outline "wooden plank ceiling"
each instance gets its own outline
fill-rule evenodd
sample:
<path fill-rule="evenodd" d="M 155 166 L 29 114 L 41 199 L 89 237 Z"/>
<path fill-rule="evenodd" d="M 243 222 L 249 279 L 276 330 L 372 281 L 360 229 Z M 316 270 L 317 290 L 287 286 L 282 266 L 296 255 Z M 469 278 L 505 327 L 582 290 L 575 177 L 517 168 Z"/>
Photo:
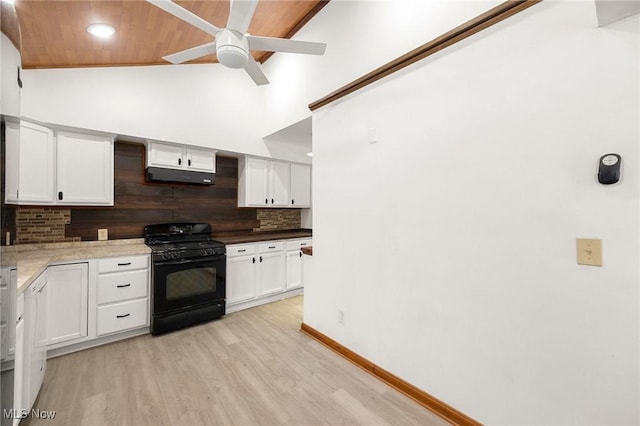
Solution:
<path fill-rule="evenodd" d="M 16 0 L 15 5 L 20 26 L 22 62 L 23 68 L 45 68 L 168 64 L 161 57 L 192 47 L 212 41 L 213 37 L 143 0 Z M 248 32 L 255 35 L 289 38 L 329 1 L 305 0 L 260 0 L 250 25 Z M 225 27 L 229 11 L 229 0 L 188 1 L 178 0 L 177 3 L 218 27 Z M 97 39 L 86 32 L 86 28 L 93 23 L 108 23 L 116 28 L 115 36 L 106 40 Z M 253 55 L 260 63 L 271 55 L 267 52 L 252 51 Z M 215 54 L 192 61 L 192 63 L 208 63 L 216 61 Z"/>

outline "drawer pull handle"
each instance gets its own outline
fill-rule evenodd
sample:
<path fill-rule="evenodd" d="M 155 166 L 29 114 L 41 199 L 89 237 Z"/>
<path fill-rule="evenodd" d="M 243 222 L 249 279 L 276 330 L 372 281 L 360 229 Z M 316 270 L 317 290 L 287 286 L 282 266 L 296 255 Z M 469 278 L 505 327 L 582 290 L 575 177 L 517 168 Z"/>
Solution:
<path fill-rule="evenodd" d="M 308 245 L 306 244 L 308 243 L 302 243 L 299 245 L 304 246 Z"/>
<path fill-rule="evenodd" d="M 268 246 L 269 249 L 274 249 L 277 247 L 275 246 Z"/>
<path fill-rule="evenodd" d="M 241 252 L 246 252 L 246 249 L 242 249 L 237 251 L 240 253 Z"/>
<path fill-rule="evenodd" d="M 124 263 L 119 263 L 116 265 L 121 266 L 127 266 L 131 265 L 131 262 L 126 262 Z"/>
<path fill-rule="evenodd" d="M 115 316 L 118 318 L 124 318 L 130 316 L 130 313 L 126 313 L 128 314 L 120 315 Z"/>
<path fill-rule="evenodd" d="M 130 283 L 126 283 L 128 284 L 117 285 L 117 288 L 121 288 L 130 287 L 131 285 Z"/>

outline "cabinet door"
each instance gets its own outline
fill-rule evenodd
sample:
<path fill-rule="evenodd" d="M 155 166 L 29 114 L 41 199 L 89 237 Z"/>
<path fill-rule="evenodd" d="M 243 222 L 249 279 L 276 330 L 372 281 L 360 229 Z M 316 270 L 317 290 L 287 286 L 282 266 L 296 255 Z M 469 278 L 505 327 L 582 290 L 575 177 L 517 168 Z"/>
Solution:
<path fill-rule="evenodd" d="M 52 130 L 22 120 L 20 130 L 20 143 L 18 165 L 19 169 L 18 180 L 19 193 L 18 197 L 19 203 L 51 204 L 54 200 L 54 139 Z"/>
<path fill-rule="evenodd" d="M 113 139 L 108 137 L 62 132 L 57 132 L 57 204 L 94 205 L 113 205 Z"/>
<path fill-rule="evenodd" d="M 287 290 L 295 288 L 303 287 L 302 278 L 302 254 L 300 250 L 292 250 L 287 252 L 287 261 L 286 259 L 287 273 L 286 288 Z"/>
<path fill-rule="evenodd" d="M 245 170 L 246 176 L 246 184 L 247 204 L 255 206 L 265 206 L 270 203 L 268 191 L 268 180 L 269 172 L 268 161 L 260 159 L 248 158 L 246 161 L 246 166 Z"/>
<path fill-rule="evenodd" d="M 165 167 L 179 169 L 185 168 L 183 161 L 183 147 L 174 145 L 155 143 L 149 143 L 147 166 Z"/>
<path fill-rule="evenodd" d="M 291 205 L 294 207 L 310 207 L 311 203 L 311 165 L 291 164 Z"/>
<path fill-rule="evenodd" d="M 18 123 L 6 122 L 5 129 L 5 201 L 8 203 L 18 203 L 19 180 L 20 126 Z"/>
<path fill-rule="evenodd" d="M 226 300 L 227 306 L 232 304 L 253 299 L 256 297 L 256 260 L 257 256 L 244 256 L 227 258 Z"/>
<path fill-rule="evenodd" d="M 88 312 L 87 308 L 88 268 L 88 263 L 51 266 L 49 269 L 49 276 L 47 300 L 47 316 L 48 320 L 47 341 L 49 346 L 69 341 L 87 336 L 87 320 Z"/>
<path fill-rule="evenodd" d="M 280 292 L 284 290 L 285 282 L 285 259 L 284 252 L 273 252 L 271 253 L 260 253 L 258 261 L 257 292 L 257 296 L 259 297 Z"/>
<path fill-rule="evenodd" d="M 186 148 L 187 158 L 187 162 L 186 167 L 190 170 L 214 173 L 215 171 L 215 151 L 209 150 L 190 148 Z"/>
<path fill-rule="evenodd" d="M 289 198 L 290 184 L 290 167 L 289 163 L 274 161 L 269 161 L 269 206 L 288 206 L 290 202 Z"/>
<path fill-rule="evenodd" d="M 24 318 L 20 317 L 16 323 L 16 346 L 14 366 L 14 376 L 13 393 L 14 399 L 13 404 L 13 408 L 17 410 L 25 410 L 24 391 L 25 376 L 24 372 L 25 368 L 25 351 L 24 347 L 25 331 L 25 323 Z M 17 425 L 15 419 L 13 425 Z"/>

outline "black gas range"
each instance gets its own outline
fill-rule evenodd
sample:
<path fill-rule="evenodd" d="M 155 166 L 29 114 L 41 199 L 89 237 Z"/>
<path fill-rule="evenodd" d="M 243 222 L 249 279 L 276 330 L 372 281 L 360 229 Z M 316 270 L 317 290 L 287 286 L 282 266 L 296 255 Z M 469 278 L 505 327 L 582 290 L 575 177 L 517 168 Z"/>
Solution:
<path fill-rule="evenodd" d="M 199 323 L 219 318 L 225 314 L 226 276 L 226 249 L 223 243 L 211 239 L 212 226 L 205 223 L 166 223 L 146 226 L 144 230 L 145 243 L 152 249 L 152 291 L 151 314 L 151 334 L 155 335 Z"/>

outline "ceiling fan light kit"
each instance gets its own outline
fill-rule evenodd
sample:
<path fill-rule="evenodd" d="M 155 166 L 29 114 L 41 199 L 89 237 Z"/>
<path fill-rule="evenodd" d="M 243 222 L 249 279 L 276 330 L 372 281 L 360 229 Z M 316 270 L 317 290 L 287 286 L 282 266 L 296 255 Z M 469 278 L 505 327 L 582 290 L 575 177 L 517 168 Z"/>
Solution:
<path fill-rule="evenodd" d="M 246 67 L 248 61 L 249 49 L 246 38 L 241 35 L 237 35 L 232 31 L 224 28 L 216 37 L 216 54 L 219 62 L 225 66 L 236 69 Z"/>
<path fill-rule="evenodd" d="M 246 33 L 259 0 L 230 0 L 230 10 L 226 28 L 219 28 L 170 0 L 146 0 L 150 3 L 184 21 L 215 37 L 215 41 L 162 57 L 167 61 L 176 64 L 187 62 L 216 52 L 218 60 L 221 64 L 230 68 L 243 68 L 257 85 L 269 84 L 268 80 L 253 57 L 250 53 L 251 49 L 274 52 L 284 52 L 319 55 L 323 55 L 327 44 L 314 42 L 301 41 L 279 38 L 253 36 Z"/>

